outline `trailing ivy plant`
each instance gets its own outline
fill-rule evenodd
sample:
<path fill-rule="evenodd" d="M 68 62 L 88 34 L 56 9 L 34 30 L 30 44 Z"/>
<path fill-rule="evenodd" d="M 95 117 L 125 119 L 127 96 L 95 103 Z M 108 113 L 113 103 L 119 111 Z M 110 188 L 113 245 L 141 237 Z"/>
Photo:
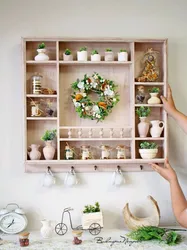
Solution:
<path fill-rule="evenodd" d="M 97 203 L 96 201 L 95 206 L 91 205 L 86 205 L 83 211 L 83 213 L 91 213 L 100 212 L 100 206 L 98 202 Z"/>
<path fill-rule="evenodd" d="M 159 93 L 160 89 L 157 87 L 151 87 L 153 88 L 149 89 L 149 92 L 152 93 Z"/>
<path fill-rule="evenodd" d="M 38 49 L 44 49 L 46 46 L 44 42 L 42 42 L 42 43 L 38 45 Z"/>
<path fill-rule="evenodd" d="M 66 49 L 64 53 L 66 55 L 71 55 L 71 53 L 72 53 L 70 49 Z"/>
<path fill-rule="evenodd" d="M 44 134 L 41 138 L 41 140 L 46 141 L 53 140 L 56 136 L 56 134 L 57 130 L 55 129 L 53 130 L 46 130 Z"/>
<path fill-rule="evenodd" d="M 136 109 L 136 114 L 140 117 L 145 117 L 149 116 L 149 115 L 151 111 L 152 110 L 148 107 L 142 106 Z"/>
<path fill-rule="evenodd" d="M 147 141 L 140 143 L 140 148 L 143 149 L 156 149 L 158 147 L 156 143 L 152 142 L 145 142 Z"/>

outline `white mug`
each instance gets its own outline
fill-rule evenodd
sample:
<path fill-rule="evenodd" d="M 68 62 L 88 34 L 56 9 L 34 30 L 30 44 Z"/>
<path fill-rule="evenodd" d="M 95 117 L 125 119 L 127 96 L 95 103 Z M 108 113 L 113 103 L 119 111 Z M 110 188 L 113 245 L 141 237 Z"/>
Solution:
<path fill-rule="evenodd" d="M 56 180 L 53 174 L 49 168 L 48 169 L 45 174 L 43 181 L 43 186 L 45 187 L 49 187 L 53 186 L 56 182 Z"/>
<path fill-rule="evenodd" d="M 119 169 L 115 171 L 112 176 L 112 185 L 115 186 L 119 186 L 123 184 L 124 182 L 125 184 L 125 180 L 123 175 L 120 169 Z"/>
<path fill-rule="evenodd" d="M 65 186 L 66 186 L 70 187 L 75 185 L 78 184 L 78 180 L 76 176 L 76 174 L 74 170 L 75 169 L 71 169 L 71 171 L 69 171 L 66 175 L 64 182 Z"/>

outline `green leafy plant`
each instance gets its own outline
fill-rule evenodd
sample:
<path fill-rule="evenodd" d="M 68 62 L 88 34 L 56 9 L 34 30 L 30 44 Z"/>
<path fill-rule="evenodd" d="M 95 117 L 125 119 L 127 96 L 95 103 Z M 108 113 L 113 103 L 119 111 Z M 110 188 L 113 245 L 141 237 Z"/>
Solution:
<path fill-rule="evenodd" d="M 99 54 L 97 50 L 93 50 L 92 53 L 92 55 Z"/>
<path fill-rule="evenodd" d="M 112 49 L 108 48 L 107 47 L 106 52 L 112 52 Z"/>
<path fill-rule="evenodd" d="M 157 240 L 165 243 L 169 245 L 176 245 L 180 243 L 182 239 L 181 235 L 177 234 L 176 232 L 163 228 L 161 228 L 153 226 L 146 226 L 144 227 L 139 227 L 138 229 L 134 230 L 128 234 L 126 235 L 130 238 L 134 240 L 141 241 Z"/>
<path fill-rule="evenodd" d="M 145 142 L 147 141 L 140 143 L 140 148 L 143 149 L 156 149 L 158 147 L 156 143 L 152 142 Z"/>
<path fill-rule="evenodd" d="M 41 138 L 41 140 L 45 141 L 52 140 L 56 137 L 56 134 L 57 130 L 55 129 L 53 130 L 46 130 L 44 134 Z"/>
<path fill-rule="evenodd" d="M 81 47 L 79 51 L 81 52 L 82 51 L 87 51 L 87 48 L 85 47 Z"/>
<path fill-rule="evenodd" d="M 44 42 L 38 45 L 38 49 L 44 49 L 46 46 Z"/>
<path fill-rule="evenodd" d="M 136 114 L 140 117 L 146 117 L 150 114 L 151 110 L 149 107 L 142 106 L 136 109 Z"/>
<path fill-rule="evenodd" d="M 120 52 L 126 52 L 128 51 L 124 49 L 120 49 Z"/>
<path fill-rule="evenodd" d="M 64 53 L 66 55 L 71 55 L 71 51 L 72 50 L 66 49 Z"/>
<path fill-rule="evenodd" d="M 100 212 L 100 206 L 98 202 L 97 203 L 96 201 L 95 206 L 90 205 L 86 205 L 83 211 L 83 213 L 91 213 Z"/>
<path fill-rule="evenodd" d="M 153 88 L 149 89 L 149 92 L 152 93 L 159 93 L 160 89 L 157 87 L 151 87 Z"/>

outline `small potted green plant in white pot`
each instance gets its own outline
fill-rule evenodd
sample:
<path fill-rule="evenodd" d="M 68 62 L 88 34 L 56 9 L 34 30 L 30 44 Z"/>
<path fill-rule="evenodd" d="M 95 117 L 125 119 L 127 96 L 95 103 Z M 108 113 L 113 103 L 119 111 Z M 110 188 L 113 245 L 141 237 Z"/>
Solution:
<path fill-rule="evenodd" d="M 157 87 L 151 87 L 153 88 L 149 89 L 149 94 L 150 92 L 151 97 L 152 98 L 148 99 L 148 104 L 160 104 L 161 102 L 160 97 L 159 99 L 158 95 L 160 91 L 161 90 Z"/>
<path fill-rule="evenodd" d="M 48 55 L 44 54 L 46 53 L 46 46 L 44 42 L 42 42 L 42 43 L 38 45 L 38 50 L 37 48 L 38 55 L 36 55 L 34 59 L 36 60 L 34 61 L 48 61 L 49 59 Z"/>
<path fill-rule="evenodd" d="M 98 202 L 96 202 L 94 206 L 92 205 L 86 205 L 83 211 L 82 218 L 82 223 L 83 229 L 89 229 L 92 224 L 95 223 L 99 224 L 101 228 L 102 226 L 103 228 L 103 215 Z"/>
<path fill-rule="evenodd" d="M 147 135 L 149 130 L 149 124 L 146 120 L 149 115 L 151 111 L 152 110 L 148 107 L 142 106 L 136 109 L 136 113 L 138 116 L 140 120 L 140 123 L 138 125 L 138 130 L 139 136 L 143 138 L 144 136 L 144 139 Z"/>
<path fill-rule="evenodd" d="M 123 62 L 128 61 L 128 54 L 127 50 L 123 49 L 121 49 L 119 53 L 118 51 L 118 61 L 119 61 Z"/>
<path fill-rule="evenodd" d="M 97 50 L 93 50 L 91 56 L 91 61 L 101 61 L 101 57 Z"/>
<path fill-rule="evenodd" d="M 85 47 L 81 47 L 79 51 L 77 51 L 77 60 L 80 61 L 87 61 L 88 56 L 87 52 L 87 48 Z"/>
<path fill-rule="evenodd" d="M 73 61 L 73 57 L 72 53 L 70 49 L 66 49 L 64 53 L 63 54 L 63 60 L 66 61 Z"/>
<path fill-rule="evenodd" d="M 142 159 L 151 159 L 155 158 L 158 152 L 158 147 L 156 143 L 152 142 L 145 142 L 147 141 L 140 143 L 140 145 L 139 152 Z"/>
<path fill-rule="evenodd" d="M 107 48 L 105 52 L 105 61 L 114 61 L 114 54 L 112 50 L 113 49 Z"/>
<path fill-rule="evenodd" d="M 53 160 L 55 153 L 55 148 L 52 144 L 53 141 L 56 137 L 57 130 L 55 129 L 53 130 L 46 130 L 44 134 L 41 138 L 44 142 L 45 141 L 46 146 L 43 149 L 44 158 L 47 160 Z"/>

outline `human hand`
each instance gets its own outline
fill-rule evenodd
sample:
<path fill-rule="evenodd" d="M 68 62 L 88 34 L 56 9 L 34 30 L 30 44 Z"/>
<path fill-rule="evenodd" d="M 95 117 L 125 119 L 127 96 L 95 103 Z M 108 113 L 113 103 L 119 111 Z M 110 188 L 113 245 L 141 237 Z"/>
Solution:
<path fill-rule="evenodd" d="M 167 98 L 166 98 L 162 96 L 160 97 L 163 103 L 165 111 L 170 115 L 173 116 L 174 114 L 177 110 L 175 106 L 174 99 L 173 101 L 172 91 L 170 85 L 168 84 Z"/>
<path fill-rule="evenodd" d="M 166 157 L 165 161 L 165 165 L 164 167 L 160 167 L 159 165 L 152 163 L 151 165 L 153 169 L 157 172 L 170 183 L 176 180 L 177 180 L 177 176 L 175 171 L 174 170 L 170 165 L 168 160 Z"/>

